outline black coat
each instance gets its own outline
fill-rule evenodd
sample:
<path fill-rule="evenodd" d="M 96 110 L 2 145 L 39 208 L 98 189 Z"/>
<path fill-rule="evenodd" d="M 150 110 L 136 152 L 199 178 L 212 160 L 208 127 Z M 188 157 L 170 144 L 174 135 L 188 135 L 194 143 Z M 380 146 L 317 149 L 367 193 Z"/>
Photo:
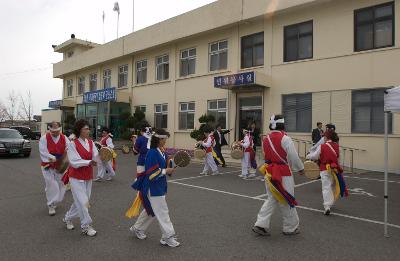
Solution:
<path fill-rule="evenodd" d="M 249 129 L 248 128 L 249 132 L 249 133 L 253 139 L 254 146 L 259 146 L 261 145 L 260 140 L 260 130 L 257 128 L 256 127 L 253 131 L 250 127 Z"/>
<path fill-rule="evenodd" d="M 312 134 L 312 138 L 313 144 L 319 143 L 317 142 L 321 139 L 322 135 L 321 137 L 321 132 L 318 128 L 314 128 L 316 129 L 313 129 Z"/>
<path fill-rule="evenodd" d="M 216 145 L 217 146 L 222 146 L 227 145 L 227 142 L 224 135 L 231 132 L 229 131 L 231 130 L 222 130 L 221 133 L 221 141 L 219 137 L 218 131 L 215 131 L 213 135 L 215 139 Z"/>

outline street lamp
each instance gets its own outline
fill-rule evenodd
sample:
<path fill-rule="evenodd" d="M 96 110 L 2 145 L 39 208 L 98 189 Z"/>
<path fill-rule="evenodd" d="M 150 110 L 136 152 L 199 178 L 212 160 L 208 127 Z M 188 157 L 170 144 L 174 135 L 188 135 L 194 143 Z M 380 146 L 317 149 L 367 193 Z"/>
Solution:
<path fill-rule="evenodd" d="M 117 39 L 118 37 L 119 21 L 120 10 L 118 2 L 115 2 L 114 5 L 113 11 L 116 11 L 118 13 L 117 24 Z"/>

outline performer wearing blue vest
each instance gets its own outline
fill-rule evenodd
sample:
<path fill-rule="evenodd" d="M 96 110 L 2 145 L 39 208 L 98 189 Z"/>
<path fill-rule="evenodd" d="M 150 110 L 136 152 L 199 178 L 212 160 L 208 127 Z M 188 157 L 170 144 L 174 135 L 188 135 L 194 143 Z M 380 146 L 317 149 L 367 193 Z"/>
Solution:
<path fill-rule="evenodd" d="M 141 134 L 137 139 L 134 145 L 133 150 L 134 154 L 137 155 L 138 153 L 137 167 L 137 171 L 136 176 L 137 176 L 145 171 L 145 161 L 146 155 L 148 151 L 148 140 L 151 136 L 152 131 L 151 127 L 143 127 L 141 130 Z"/>
<path fill-rule="evenodd" d="M 163 129 L 159 129 L 150 137 L 150 148 L 146 156 L 145 163 L 145 171 L 144 175 L 140 175 L 132 186 L 134 189 L 139 191 L 139 197 L 144 209 L 140 214 L 135 224 L 129 229 L 135 234 L 138 239 L 144 239 L 147 237 L 145 232 L 154 219 L 156 218 L 159 223 L 162 233 L 161 244 L 171 247 L 177 247 L 181 244 L 177 241 L 174 228 L 169 216 L 169 212 L 166 200 L 167 188 L 167 182 L 166 175 L 172 175 L 174 171 L 174 168 L 170 168 L 167 163 L 167 157 L 164 152 L 164 148 L 167 138 L 169 138 L 169 133 Z"/>

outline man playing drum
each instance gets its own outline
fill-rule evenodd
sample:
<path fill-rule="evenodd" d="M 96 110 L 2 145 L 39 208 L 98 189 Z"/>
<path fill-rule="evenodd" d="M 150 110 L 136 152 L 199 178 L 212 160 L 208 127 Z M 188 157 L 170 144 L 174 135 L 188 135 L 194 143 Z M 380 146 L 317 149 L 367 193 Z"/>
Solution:
<path fill-rule="evenodd" d="M 256 169 L 256 163 L 254 167 L 255 155 L 255 153 L 253 147 L 254 146 L 253 139 L 250 135 L 249 131 L 247 129 L 243 129 L 244 138 L 241 142 L 241 146 L 243 147 L 244 151 L 243 157 L 241 160 L 242 171 L 240 177 L 244 178 L 245 179 L 257 176 L 253 173 L 252 172 L 249 176 L 249 171 L 251 168 Z"/>
<path fill-rule="evenodd" d="M 114 163 L 114 159 L 110 159 L 112 160 L 105 161 L 101 161 L 101 162 L 98 166 L 98 171 L 97 178 L 93 180 L 96 181 L 102 181 L 102 179 L 104 179 L 110 182 L 115 175 Z M 114 149 L 114 145 L 112 141 L 112 136 L 108 128 L 104 127 L 102 130 L 102 138 L 100 142 L 100 143 L 102 147 L 106 147 L 111 150 Z M 106 174 L 107 171 L 107 178 L 105 178 Z"/>
<path fill-rule="evenodd" d="M 46 196 L 47 200 L 48 212 L 50 216 L 54 216 L 56 213 L 56 204 L 60 203 L 63 200 L 65 192 L 65 186 L 61 180 L 63 173 L 58 172 L 57 167 L 66 152 L 66 149 L 69 142 L 67 138 L 61 132 L 61 123 L 53 121 L 48 127 L 49 131 L 44 135 L 40 138 L 39 145 L 39 149 L 41 161 L 41 168 L 45 182 L 45 188 Z"/>
<path fill-rule="evenodd" d="M 291 172 L 298 172 L 301 176 L 304 172 L 304 166 L 298 155 L 292 140 L 284 131 L 285 128 L 283 115 L 272 115 L 269 126 L 271 133 L 264 139 L 263 144 L 265 159 L 265 172 L 267 192 L 267 199 L 261 208 L 258 214 L 257 220 L 253 228 L 254 232 L 260 235 L 270 235 L 270 221 L 275 209 L 279 205 L 282 214 L 283 224 L 283 235 L 293 235 L 299 233 L 299 218 L 295 206 L 297 203 L 294 197 L 294 180 Z"/>
<path fill-rule="evenodd" d="M 149 138 L 150 138 L 152 134 L 152 130 L 151 127 L 142 127 L 141 132 L 140 130 L 140 135 L 135 141 L 135 143 L 133 149 L 134 154 L 137 155 L 138 153 L 137 166 L 136 177 L 137 177 L 143 173 L 144 173 L 145 165 L 145 158 L 148 151 L 149 150 L 148 145 Z"/>

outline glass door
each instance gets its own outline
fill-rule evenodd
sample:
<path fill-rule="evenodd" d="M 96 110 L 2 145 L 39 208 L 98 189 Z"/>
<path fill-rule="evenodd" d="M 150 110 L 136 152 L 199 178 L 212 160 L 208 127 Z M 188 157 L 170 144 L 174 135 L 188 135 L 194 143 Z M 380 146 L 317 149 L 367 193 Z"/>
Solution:
<path fill-rule="evenodd" d="M 259 131 L 259 133 L 262 133 L 262 96 L 255 96 L 253 97 L 249 97 L 239 98 L 239 118 L 238 135 L 240 140 L 243 139 L 243 129 L 248 129 L 253 122 L 256 124 L 256 127 Z M 255 139 L 258 141 L 261 139 Z M 258 146 L 261 144 L 255 144 Z M 258 143 L 260 142 L 255 142 Z"/>

